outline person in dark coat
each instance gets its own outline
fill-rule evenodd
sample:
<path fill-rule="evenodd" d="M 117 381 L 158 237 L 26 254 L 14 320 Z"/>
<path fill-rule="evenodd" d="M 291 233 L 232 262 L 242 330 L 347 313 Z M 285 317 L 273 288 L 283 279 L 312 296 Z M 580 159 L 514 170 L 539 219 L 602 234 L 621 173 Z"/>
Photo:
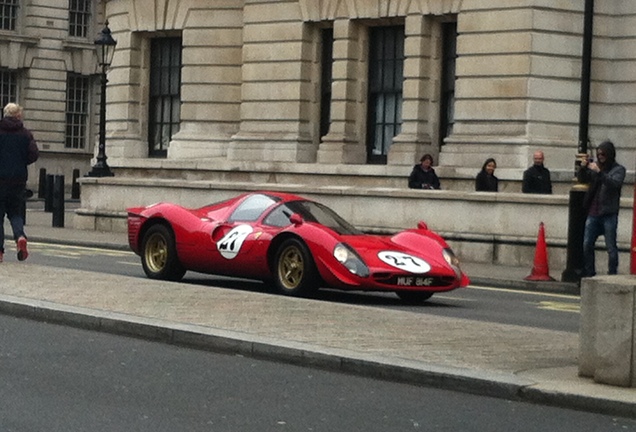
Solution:
<path fill-rule="evenodd" d="M 552 194 L 552 185 L 550 176 L 550 172 L 544 165 L 544 155 L 542 151 L 536 151 L 533 156 L 533 165 L 526 170 L 523 175 L 522 193 L 539 194 Z"/>
<path fill-rule="evenodd" d="M 604 141 L 596 148 L 596 162 L 588 160 L 586 155 L 581 161 L 581 167 L 577 174 L 579 182 L 590 185 L 584 199 L 584 208 L 587 213 L 585 226 L 583 246 L 584 260 L 584 277 L 590 277 L 596 275 L 595 264 L 595 244 L 600 234 L 604 236 L 606 248 L 608 253 L 608 274 L 616 274 L 618 266 L 617 229 L 621 190 L 626 174 L 626 168 L 616 162 L 616 153 L 614 145 L 611 141 Z"/>
<path fill-rule="evenodd" d="M 414 166 L 408 180 L 408 186 L 412 189 L 441 189 L 440 181 L 433 168 L 432 169 L 433 161 L 433 157 L 428 153 L 421 157 L 420 163 Z"/>
<path fill-rule="evenodd" d="M 39 151 L 32 133 L 24 127 L 22 120 L 23 112 L 22 107 L 14 103 L 9 103 L 4 108 L 3 112 L 4 116 L 0 121 L 0 218 L 0 263 L 4 257 L 4 220 L 5 214 L 10 222 L 16 243 L 17 254 L 18 260 L 23 261 L 28 257 L 27 240 L 24 230 L 24 220 L 22 212 L 25 200 L 28 171 L 26 166 L 38 160 Z"/>
<path fill-rule="evenodd" d="M 494 174 L 497 165 L 494 158 L 488 158 L 484 163 L 481 170 L 477 175 L 475 181 L 475 190 L 478 191 L 494 192 L 498 192 L 498 178 Z"/>

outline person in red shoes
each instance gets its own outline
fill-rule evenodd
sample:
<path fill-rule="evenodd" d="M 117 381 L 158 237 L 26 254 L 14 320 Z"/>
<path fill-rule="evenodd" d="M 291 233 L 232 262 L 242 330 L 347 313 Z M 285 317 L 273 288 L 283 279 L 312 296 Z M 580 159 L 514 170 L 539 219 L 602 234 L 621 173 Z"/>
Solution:
<path fill-rule="evenodd" d="M 28 256 L 27 239 L 24 229 L 24 221 L 21 209 L 24 204 L 28 173 L 27 166 L 37 160 L 39 156 L 37 144 L 31 132 L 25 128 L 22 120 L 23 116 L 23 108 L 15 103 L 8 103 L 3 110 L 3 117 L 0 121 L 0 215 L 2 219 L 0 223 L 0 263 L 4 257 L 4 216 L 6 215 L 10 222 L 16 243 L 18 261 L 24 261 Z"/>

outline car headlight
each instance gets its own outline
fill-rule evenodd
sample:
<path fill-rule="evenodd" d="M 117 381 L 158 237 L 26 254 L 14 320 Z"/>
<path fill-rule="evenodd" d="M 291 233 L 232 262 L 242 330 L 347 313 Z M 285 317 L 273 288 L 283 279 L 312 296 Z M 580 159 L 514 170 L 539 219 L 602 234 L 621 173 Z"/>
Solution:
<path fill-rule="evenodd" d="M 448 248 L 447 248 L 443 250 L 443 255 L 446 261 L 455 271 L 458 275 L 461 275 L 460 265 L 459 260 L 452 250 Z"/>
<path fill-rule="evenodd" d="M 337 261 L 341 263 L 353 274 L 363 277 L 369 277 L 369 269 L 355 251 L 347 245 L 339 242 L 334 249 L 333 254 Z"/>

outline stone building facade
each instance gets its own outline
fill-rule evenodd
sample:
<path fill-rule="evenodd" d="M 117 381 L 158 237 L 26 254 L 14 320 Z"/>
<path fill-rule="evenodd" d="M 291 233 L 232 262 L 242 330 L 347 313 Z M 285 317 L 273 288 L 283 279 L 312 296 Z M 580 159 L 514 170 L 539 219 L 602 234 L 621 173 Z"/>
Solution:
<path fill-rule="evenodd" d="M 31 166 L 30 181 L 33 187 L 37 185 L 39 168 L 45 168 L 49 174 L 63 174 L 70 181 L 73 170 L 77 169 L 84 175 L 90 168 L 90 160 L 93 152 L 96 132 L 98 89 L 96 57 L 93 41 L 103 22 L 103 3 L 96 0 L 5 0 L 0 3 L 0 103 L 3 107 L 8 101 L 16 101 L 25 108 L 25 123 L 33 132 L 41 150 L 40 160 Z"/>
<path fill-rule="evenodd" d="M 582 47 L 586 1 L 562 0 L 213 0 L 4 0 L 0 33 L 0 90 L 27 107 L 27 123 L 43 148 L 41 160 L 33 167 L 66 174 L 81 163 L 87 171 L 96 150 L 98 83 L 93 41 L 106 19 L 118 43 L 108 75 L 106 137 L 108 161 L 116 177 L 82 180 L 82 199 L 76 225 L 90 229 L 125 229 L 125 207 L 169 200 L 192 206 L 248 190 L 272 188 L 305 194 L 330 204 L 356 225 L 369 230 L 395 230 L 413 225 L 423 218 L 466 255 L 479 259 L 524 263 L 530 260 L 539 221 L 545 221 L 549 234 L 548 243 L 563 248 L 567 237 L 568 191 L 572 184 L 574 160 L 578 149 L 582 82 Z M 608 138 L 616 143 L 619 161 L 627 167 L 629 184 L 633 184 L 636 149 L 636 3 L 623 1 L 597 2 L 594 10 L 589 127 L 590 146 Z M 555 196 L 521 197 L 520 179 L 536 148 L 543 149 L 555 182 Z M 406 176 L 423 153 L 432 153 L 442 184 L 442 191 L 407 191 Z M 497 158 L 501 194 L 474 193 L 474 178 L 486 157 Z M 633 199 L 625 191 L 619 240 L 626 251 Z M 563 253 L 558 253 L 555 262 L 564 263 Z"/>
<path fill-rule="evenodd" d="M 180 160 L 203 159 L 325 165 L 367 165 L 410 166 L 426 151 L 434 155 L 443 177 L 472 176 L 487 156 L 495 157 L 504 177 L 515 178 L 530 161 L 535 148 L 544 149 L 549 167 L 570 177 L 578 142 L 584 2 L 564 0 L 214 0 L 153 0 L 154 7 L 147 8 L 147 0 L 109 0 L 105 10 L 118 45 L 109 81 L 108 105 L 109 155 L 113 167 L 124 167 L 152 157 Z M 631 170 L 636 148 L 636 33 L 636 5 L 631 2 L 597 2 L 595 13 L 589 138 L 592 144 L 608 138 L 616 143 L 619 156 Z M 160 90 L 159 79 L 172 81 Z"/>

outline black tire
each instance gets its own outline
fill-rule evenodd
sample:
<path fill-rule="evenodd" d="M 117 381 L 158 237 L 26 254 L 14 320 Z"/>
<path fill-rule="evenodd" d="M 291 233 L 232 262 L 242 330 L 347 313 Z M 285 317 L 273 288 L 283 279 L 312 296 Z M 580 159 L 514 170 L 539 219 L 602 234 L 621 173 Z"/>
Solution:
<path fill-rule="evenodd" d="M 401 300 L 406 303 L 414 305 L 421 304 L 425 302 L 432 297 L 434 293 L 429 292 L 413 291 L 398 291 L 396 293 Z"/>
<path fill-rule="evenodd" d="M 143 237 L 141 252 L 142 266 L 148 278 L 155 279 L 173 281 L 177 281 L 181 280 L 186 271 L 180 262 L 177 255 L 175 238 L 173 232 L 164 225 L 158 224 L 150 227 Z"/>
<path fill-rule="evenodd" d="M 301 241 L 295 238 L 291 238 L 286 240 L 281 244 L 276 253 L 273 272 L 275 284 L 279 293 L 290 296 L 305 297 L 310 296 L 315 293 L 319 287 L 320 279 L 312 257 L 306 245 Z"/>

